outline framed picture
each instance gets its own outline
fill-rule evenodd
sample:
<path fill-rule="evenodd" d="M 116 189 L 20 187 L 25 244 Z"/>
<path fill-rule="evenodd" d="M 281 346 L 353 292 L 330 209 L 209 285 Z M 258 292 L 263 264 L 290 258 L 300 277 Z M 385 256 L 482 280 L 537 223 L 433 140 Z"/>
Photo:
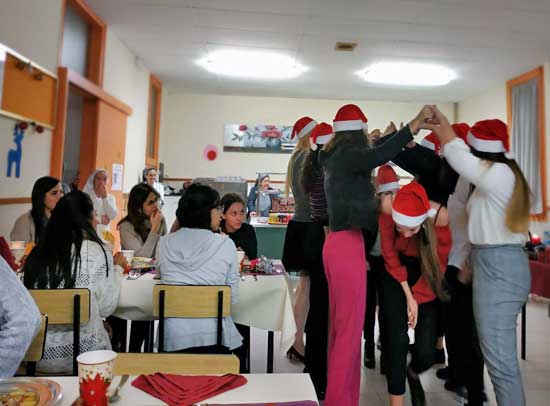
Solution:
<path fill-rule="evenodd" d="M 293 126 L 282 125 L 260 124 L 253 125 L 249 124 L 227 124 L 224 128 L 224 151 L 241 152 L 281 153 L 292 153 L 297 139 L 291 140 L 291 135 Z"/>

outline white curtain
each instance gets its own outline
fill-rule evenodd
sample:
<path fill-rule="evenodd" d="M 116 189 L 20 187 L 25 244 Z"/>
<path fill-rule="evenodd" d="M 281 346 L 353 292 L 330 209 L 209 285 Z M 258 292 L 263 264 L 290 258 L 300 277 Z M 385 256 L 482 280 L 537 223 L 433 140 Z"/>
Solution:
<path fill-rule="evenodd" d="M 542 185 L 539 138 L 538 113 L 539 109 L 538 102 L 538 83 L 536 78 L 512 87 L 512 150 L 517 161 L 529 185 L 532 192 L 532 205 L 531 214 L 537 214 L 543 213 Z"/>

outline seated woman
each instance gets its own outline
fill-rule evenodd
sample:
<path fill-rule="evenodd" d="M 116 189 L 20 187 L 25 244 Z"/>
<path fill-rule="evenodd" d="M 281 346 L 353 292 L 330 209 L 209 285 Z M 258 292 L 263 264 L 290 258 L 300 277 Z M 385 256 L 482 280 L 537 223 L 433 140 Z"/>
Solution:
<path fill-rule="evenodd" d="M 31 197 L 32 203 L 32 207 L 30 211 L 24 213 L 16 220 L 13 228 L 10 234 L 11 241 L 21 241 L 38 243 L 50 216 L 57 203 L 63 195 L 62 186 L 60 180 L 49 176 L 38 178 L 33 187 Z"/>
<path fill-rule="evenodd" d="M 104 238 L 103 233 L 105 231 L 109 231 L 109 224 L 118 216 L 118 210 L 116 205 L 116 201 L 113 195 L 108 193 L 107 187 L 108 183 L 108 174 L 105 169 L 99 168 L 94 171 L 89 177 L 82 191 L 89 195 L 93 204 L 97 226 L 96 225 L 96 230 L 100 238 Z"/>
<path fill-rule="evenodd" d="M 88 195 L 79 191 L 74 191 L 62 198 L 54 209 L 42 239 L 29 255 L 24 267 L 24 283 L 27 288 L 52 289 L 77 288 L 86 288 L 91 291 L 90 320 L 80 328 L 80 352 L 96 350 L 111 349 L 108 334 L 101 319 L 111 315 L 116 308 L 120 289 L 120 274 L 125 263 L 124 257 L 120 253 L 113 259 L 107 252 L 95 230 L 94 206 Z M 72 372 L 73 352 L 73 334 L 71 326 L 49 326 L 47 334 L 43 360 L 38 363 L 37 371 L 45 373 L 64 374 Z"/>
<path fill-rule="evenodd" d="M 0 360 L 0 378 L 12 377 L 15 373 L 39 329 L 41 322 L 40 314 L 33 299 L 3 258 L 0 258 L 0 279 L 3 281 L 0 284 Z"/>
<path fill-rule="evenodd" d="M 142 181 L 150 186 L 155 189 L 158 194 L 159 194 L 159 198 L 162 204 L 164 201 L 164 188 L 163 184 L 157 181 L 157 172 L 156 168 L 152 167 L 146 167 L 142 173 Z"/>
<path fill-rule="evenodd" d="M 268 174 L 264 174 L 259 177 L 256 183 L 252 188 L 249 194 L 247 201 L 248 216 L 257 216 L 268 217 L 272 206 L 272 200 L 276 195 L 267 192 L 275 189 L 270 186 L 270 178 Z M 256 202 L 258 198 L 260 202 Z"/>
<path fill-rule="evenodd" d="M 128 202 L 128 214 L 118 224 L 120 234 L 121 248 L 124 250 L 133 250 L 135 256 L 153 258 L 155 255 L 156 248 L 160 237 L 166 234 L 166 225 L 164 217 L 157 204 L 158 204 L 160 197 L 156 190 L 146 183 L 142 183 L 133 187 L 130 192 Z M 130 352 L 139 352 L 144 341 L 149 328 L 150 322 L 146 321 L 132 321 L 131 328 L 130 343 L 129 348 Z M 126 321 L 113 317 L 109 321 L 116 333 L 120 323 L 126 323 Z"/>
<path fill-rule="evenodd" d="M 234 243 L 238 250 L 243 250 L 247 258 L 251 260 L 257 258 L 257 241 L 254 227 L 245 222 L 245 204 L 242 198 L 237 193 L 228 193 L 222 197 L 220 204 L 223 208 L 223 214 L 221 224 L 221 231 L 229 236 Z"/>
<path fill-rule="evenodd" d="M 192 184 L 179 202 L 176 216 L 181 228 L 161 239 L 157 248 L 157 265 L 160 272 L 162 283 L 180 285 L 229 285 L 231 289 L 231 302 L 236 303 L 238 294 L 239 272 L 236 247 L 232 240 L 215 232 L 219 229 L 221 218 L 220 198 L 218 192 L 206 185 Z M 204 353 L 234 350 L 242 345 L 242 338 L 230 316 L 223 319 L 223 349 L 218 348 L 216 344 L 217 322 L 215 318 L 200 319 L 168 318 L 165 324 L 165 351 L 179 351 Z"/>

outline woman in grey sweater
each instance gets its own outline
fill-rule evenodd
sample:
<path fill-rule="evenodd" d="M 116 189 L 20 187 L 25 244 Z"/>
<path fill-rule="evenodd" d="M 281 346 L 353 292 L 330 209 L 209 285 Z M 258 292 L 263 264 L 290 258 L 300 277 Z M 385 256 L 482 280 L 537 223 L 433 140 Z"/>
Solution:
<path fill-rule="evenodd" d="M 153 258 L 155 254 L 157 245 L 161 236 L 165 235 L 167 229 L 164 217 L 158 206 L 160 195 L 150 184 L 143 183 L 135 186 L 130 191 L 128 203 L 128 214 L 118 224 L 120 234 L 121 246 L 122 250 L 133 250 L 135 256 Z M 147 321 L 133 321 L 131 325 L 130 343 L 129 348 L 130 352 L 140 352 L 143 343 L 148 333 L 151 323 Z M 119 334 L 122 330 L 121 325 L 127 321 L 111 317 L 108 322 L 113 326 L 114 334 L 113 344 L 116 344 L 117 338 L 121 338 Z"/>

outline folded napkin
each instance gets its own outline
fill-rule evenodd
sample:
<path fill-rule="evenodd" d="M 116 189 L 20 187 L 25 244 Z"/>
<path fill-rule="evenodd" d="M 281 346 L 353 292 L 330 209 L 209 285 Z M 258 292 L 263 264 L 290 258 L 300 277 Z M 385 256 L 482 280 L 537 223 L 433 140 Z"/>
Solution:
<path fill-rule="evenodd" d="M 229 374 L 221 376 L 186 376 L 170 374 L 156 373 L 152 375 L 141 375 L 132 382 L 133 386 L 165 402 L 170 406 L 187 406 L 212 397 L 241 386 L 248 382 L 243 376 L 234 374 Z"/>

